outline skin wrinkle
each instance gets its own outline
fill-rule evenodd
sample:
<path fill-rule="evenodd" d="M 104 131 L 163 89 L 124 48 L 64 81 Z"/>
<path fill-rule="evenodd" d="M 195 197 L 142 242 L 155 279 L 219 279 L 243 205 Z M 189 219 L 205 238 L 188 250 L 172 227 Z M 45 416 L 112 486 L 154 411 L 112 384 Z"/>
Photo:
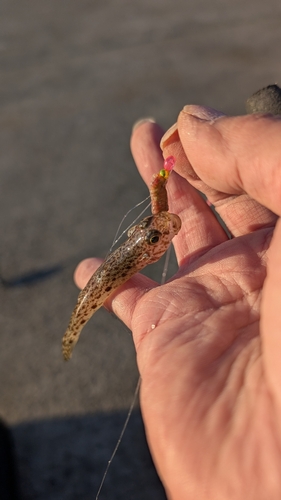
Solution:
<path fill-rule="evenodd" d="M 218 309 L 207 316 L 201 323 L 202 329 L 210 331 L 207 337 L 205 332 L 202 337 L 212 344 L 216 341 L 218 351 L 213 360 L 217 360 L 221 359 L 226 355 L 228 355 L 228 350 L 233 347 L 233 350 L 237 351 L 237 347 L 235 343 L 238 338 L 238 341 L 242 340 L 242 344 L 254 335 L 250 333 L 249 338 L 243 338 L 245 337 L 242 332 L 248 322 L 244 319 L 242 323 L 237 320 L 237 316 L 234 312 L 234 319 L 232 329 L 228 328 L 228 335 L 226 336 L 217 334 L 218 327 L 217 329 L 218 323 L 221 327 L 227 315 L 229 306 L 233 304 L 228 304 L 226 307 Z M 252 321 L 249 321 L 249 325 L 254 325 L 257 321 L 257 317 L 253 317 Z M 213 321 L 214 325 L 210 325 L 210 321 Z M 234 346 L 231 344 L 234 343 Z"/>
<path fill-rule="evenodd" d="M 199 280 L 202 280 L 202 284 L 198 281 L 198 277 L 194 276 L 191 278 L 187 278 L 179 284 L 179 286 L 176 291 L 173 295 L 174 300 L 181 304 L 181 298 L 183 290 L 187 291 L 187 285 L 190 289 L 192 294 L 192 299 L 196 300 L 196 295 L 200 295 L 207 290 L 207 294 L 210 305 L 209 307 L 202 310 L 196 314 L 201 314 L 210 309 L 231 305 L 239 299 L 244 297 L 245 293 L 242 289 L 239 283 L 233 283 L 233 279 L 231 280 L 222 279 L 216 276 L 209 276 L 212 282 L 206 290 L 206 275 L 201 275 Z M 230 297 L 229 284 L 237 286 L 241 293 L 237 300 L 232 299 L 233 292 Z M 221 295 L 223 295 L 223 290 L 225 290 L 229 296 L 229 300 L 224 300 L 223 306 L 221 306 Z M 176 308 L 175 313 L 176 316 L 180 315 L 183 309 Z M 190 304 L 187 304 L 187 309 L 189 314 L 192 314 L 192 310 L 190 310 Z M 216 289 L 218 289 L 217 299 L 214 295 Z M 250 295 L 254 291 L 252 290 L 246 293 Z M 171 302 L 169 297 L 169 302 L 167 298 L 167 303 Z"/>
<path fill-rule="evenodd" d="M 206 431 L 206 423 L 208 428 L 209 426 L 210 428 L 208 420 L 210 419 L 210 413 L 208 410 L 208 405 L 204 406 L 205 410 L 206 411 L 201 411 L 203 410 L 202 403 L 201 405 L 200 420 L 204 421 L 203 426 L 203 427 Z M 201 402 L 201 404 L 204 399 L 202 396 L 202 387 L 204 386 L 204 382 L 196 386 L 196 390 L 194 393 L 194 397 L 196 401 L 198 394 L 199 394 Z M 216 468 L 215 464 L 219 462 L 219 456 L 216 457 L 215 458 L 213 454 L 211 464 L 209 465 L 210 469 L 210 474 L 212 474 L 212 470 Z M 212 436 L 213 432 L 211 431 L 207 432 L 207 433 L 212 439 Z M 225 439 L 225 434 L 224 432 L 221 438 L 221 440 Z M 210 379 L 207 385 L 207 390 L 210 385 Z M 206 467 L 204 464 L 204 471 L 206 474 Z M 192 399 L 194 398 L 191 398 L 191 406 L 192 404 Z M 197 405 L 197 401 L 193 404 Z M 200 386 L 201 384 L 201 388 L 200 390 Z M 200 469 L 200 465 L 198 468 Z M 208 484 L 209 480 L 207 480 Z M 221 394 L 220 392 L 219 397 Z"/>
<path fill-rule="evenodd" d="M 208 297 L 210 305 L 199 311 L 194 314 L 192 311 L 191 304 L 187 304 L 187 311 L 183 311 L 181 308 L 175 307 L 173 313 L 171 310 L 171 305 L 178 303 L 182 295 L 181 288 L 186 289 L 186 283 L 184 283 L 176 290 L 178 291 L 173 293 L 173 302 L 171 302 L 171 295 L 159 305 L 159 295 L 157 303 L 155 301 L 155 310 L 159 309 L 164 311 L 161 317 L 154 321 L 157 327 L 165 325 L 174 318 L 184 318 L 186 315 L 189 326 L 188 337 L 190 332 L 190 328 L 192 328 L 198 324 L 205 324 L 206 318 L 203 321 L 203 316 L 207 315 L 207 319 L 222 309 L 222 307 L 216 308 L 219 302 L 213 298 L 211 292 Z M 192 290 L 192 299 L 196 299 L 196 290 L 200 296 L 204 289 L 204 285 L 196 284 L 196 288 L 194 288 L 194 283 L 189 283 Z M 197 320 L 195 324 L 190 325 L 190 318 Z M 225 303 L 226 306 L 232 304 L 236 300 Z M 165 319 L 165 312 L 168 311 L 168 319 Z M 136 316 L 136 324 L 138 324 L 138 313 Z M 144 332 L 142 337 L 145 337 L 147 332 Z M 156 328 L 149 332 L 156 332 Z M 202 333 L 202 337 L 205 337 L 205 333 Z M 142 312 L 140 311 L 140 316 L 142 316 Z"/>
<path fill-rule="evenodd" d="M 205 422 L 204 427 L 206 430 L 206 422 L 208 428 L 210 422 L 206 421 L 210 418 L 215 418 L 216 421 L 216 416 L 210 416 L 210 412 L 208 410 L 208 404 L 206 407 L 206 412 L 202 413 L 201 411 L 200 414 L 202 418 Z M 214 455 L 212 458 L 212 464 L 211 468 L 212 470 L 216 469 L 216 463 L 220 464 L 221 459 L 220 461 L 219 456 L 217 461 L 215 461 L 215 459 Z M 223 395 L 220 390 L 218 396 L 218 397 L 215 403 L 215 413 L 217 410 L 217 405 L 220 405 L 220 400 L 223 396 Z M 231 364 L 229 373 L 232 377 L 233 374 L 233 370 L 235 369 L 236 371 L 236 367 L 235 362 Z M 222 441 L 224 441 L 229 433 L 229 427 L 227 430 L 228 432 L 224 432 L 221 438 Z M 202 391 L 198 390 L 198 385 L 195 393 L 199 392 L 200 399 L 202 400 Z M 211 438 L 213 433 L 213 429 L 211 429 L 208 433 Z M 238 367 L 239 371 L 243 374 L 243 367 Z M 208 379 L 207 386 L 212 385 L 214 384 L 210 384 L 210 379 Z M 225 376 L 224 373 L 222 377 L 220 378 L 225 380 Z M 222 411 L 221 407 L 218 411 Z M 223 463 L 223 468 L 225 465 L 225 463 Z M 246 360 L 244 360 L 244 363 L 246 363 Z M 228 374 L 228 378 L 229 380 L 229 376 Z M 196 394 L 195 397 L 196 399 Z"/>
<path fill-rule="evenodd" d="M 151 364 L 148 358 L 152 357 L 154 370 L 161 363 L 161 359 L 171 352 L 174 353 L 176 349 L 181 350 L 186 344 L 190 345 L 195 342 L 198 348 L 198 342 L 201 338 L 198 334 L 197 327 L 201 328 L 200 324 L 198 323 L 193 324 L 189 330 L 187 337 L 186 327 L 182 322 L 183 315 L 181 318 L 176 318 L 181 327 L 177 329 L 177 336 L 171 339 L 169 334 L 165 334 L 170 330 L 169 326 L 175 319 L 166 320 L 164 323 L 158 325 L 155 329 L 151 330 L 148 335 L 144 335 L 138 345 L 137 354 L 137 359 L 142 358 L 142 363 L 141 376 L 143 380 L 146 378 L 146 367 L 149 367 L 149 373 L 147 382 L 151 382 Z M 161 329 L 161 338 L 159 335 L 158 330 Z M 146 351 L 144 358 L 142 351 Z M 191 331 L 195 328 L 195 332 Z M 159 338 L 160 340 L 160 347 L 159 344 Z"/>
<path fill-rule="evenodd" d="M 230 305 L 245 297 L 246 294 L 251 294 L 254 290 L 247 291 L 243 289 L 240 283 L 241 279 L 239 281 L 235 279 L 235 273 L 233 270 L 232 275 L 230 280 L 224 277 L 216 276 L 212 276 L 209 278 L 213 280 L 209 288 L 204 285 L 204 281 L 206 284 L 206 276 L 200 276 L 200 280 L 202 280 L 202 291 L 204 287 L 205 288 L 212 303 L 212 307 L 217 307 L 218 304 L 221 307 L 225 306 Z M 241 291 L 240 295 L 237 299 L 233 299 L 234 292 L 237 293 L 237 289 Z M 229 299 L 225 298 L 223 304 L 221 304 L 221 298 L 226 293 Z M 240 278 L 244 278 L 244 274 L 238 271 L 237 273 Z M 236 288 L 231 293 L 231 289 L 235 286 Z"/>
<path fill-rule="evenodd" d="M 240 433 L 242 437 L 241 449 L 243 457 L 241 455 L 241 464 L 244 458 L 244 467 L 240 474 L 237 475 L 242 479 L 241 483 L 247 483 L 248 477 L 254 477 L 257 473 L 256 465 L 259 467 L 259 462 L 263 461 L 266 450 L 271 444 L 273 427 L 271 423 L 270 428 L 270 434 L 269 439 L 265 438 L 262 444 L 255 438 L 257 448 L 255 453 L 250 445 L 245 449 L 244 442 L 244 436 L 247 435 L 249 445 L 249 437 L 254 434 L 256 425 L 261 425 L 264 427 L 265 423 L 260 415 L 260 406 L 257 405 L 257 399 L 262 400 L 262 406 L 265 406 L 264 398 L 268 399 L 270 396 L 266 390 L 265 396 L 263 389 L 264 385 L 262 375 L 260 375 L 260 379 L 262 386 L 262 391 L 257 381 L 256 385 L 259 390 L 251 391 L 249 394 L 249 388 L 247 383 L 253 372 L 255 365 L 260 365 L 260 372 L 262 369 L 261 363 L 255 363 L 251 365 L 251 370 L 247 369 L 246 386 L 242 394 L 242 397 L 238 397 L 237 402 L 240 403 L 241 408 L 244 410 L 244 414 L 249 414 L 249 406 L 257 408 L 253 419 L 244 419 L 244 426 Z M 241 416 L 239 422 L 235 422 L 231 432 L 236 432 L 237 425 L 241 427 Z M 248 452 L 248 466 L 254 470 L 245 469 L 245 455 Z M 232 437 L 238 446 L 239 437 L 235 436 L 236 440 Z M 254 399 L 249 397 L 250 394 L 258 396 Z M 264 470 L 264 465 L 261 466 L 261 471 Z M 231 434 L 228 439 L 231 441 Z M 252 449 L 251 453 L 248 451 Z M 255 464 L 253 461 L 254 457 Z"/>
<path fill-rule="evenodd" d="M 216 206 L 218 213 L 223 212 L 228 221 L 235 221 L 235 230 L 232 231 L 236 237 L 250 232 L 255 231 L 261 227 L 265 227 L 266 222 L 271 228 L 273 225 L 273 217 L 275 220 L 274 214 L 255 202 L 254 200 L 245 195 L 239 195 L 241 196 L 225 200 Z M 241 202 L 246 203 L 246 208 L 244 212 L 241 212 Z M 259 223 L 253 222 L 259 220 Z"/>
<path fill-rule="evenodd" d="M 233 361 L 230 365 L 228 372 L 228 374 L 225 379 L 224 391 L 229 395 L 230 387 L 237 393 L 239 387 L 239 391 L 243 387 L 243 391 L 248 389 L 244 386 L 244 382 L 247 378 L 249 374 L 252 369 L 252 364 L 248 363 L 252 356 L 255 362 L 259 360 L 261 355 L 260 348 L 260 340 L 255 335 L 251 340 L 241 346 L 241 350 L 242 356 L 233 358 Z M 239 403 L 239 396 L 236 395 L 232 404 L 232 412 L 235 416 L 235 410 L 233 406 L 234 405 Z M 257 344 L 257 348 L 253 352 L 253 344 Z M 216 365 L 219 365 L 219 362 L 222 357 L 221 357 L 216 360 Z M 231 419 L 229 422 L 231 423 Z"/>
<path fill-rule="evenodd" d="M 237 480 L 232 481 L 232 493 L 234 488 L 235 488 L 234 498 L 255 498 L 253 497 L 246 496 L 241 497 L 239 492 L 243 483 L 247 485 L 249 482 L 249 471 L 245 466 L 245 454 L 247 454 L 247 448 L 245 451 L 244 440 L 244 434 L 249 436 L 252 430 L 252 423 L 249 419 L 244 417 L 243 421 L 239 420 L 238 427 L 234 421 L 233 426 L 229 431 L 227 437 L 221 445 L 221 455 L 218 464 L 218 469 L 224 481 L 226 489 L 231 487 L 226 483 L 225 474 L 225 464 L 229 463 L 229 459 L 234 452 L 237 453 L 233 448 L 239 449 L 239 443 L 240 445 L 240 450 L 241 458 L 239 462 L 235 463 L 231 462 L 232 472 L 236 479 Z M 236 445 L 231 444 L 231 435 L 235 433 Z M 247 490 L 247 486 L 245 492 L 245 485 L 243 488 L 245 494 Z M 227 495 L 225 498 L 229 498 Z"/>
<path fill-rule="evenodd" d="M 233 358 L 222 371 L 215 371 L 215 376 L 216 380 L 215 384 L 217 389 L 217 397 L 213 397 L 213 402 L 212 406 L 208 408 L 206 415 L 208 419 L 207 425 L 209 428 L 209 432 L 212 433 L 219 430 L 219 434 L 221 435 L 221 443 L 225 440 L 229 434 L 234 423 L 232 420 L 232 416 L 234 415 L 233 404 L 239 397 L 237 395 L 242 388 L 243 391 L 244 374 L 242 365 L 240 360 L 237 367 L 237 360 L 233 354 Z M 220 358 L 217 358 L 213 364 L 212 368 L 216 370 L 219 365 Z M 221 426 L 221 421 L 227 422 L 227 426 Z M 218 384 L 218 377 L 220 380 L 220 384 Z M 230 386 L 232 386 L 232 390 L 230 393 Z M 244 365 L 248 361 L 244 360 Z"/>
<path fill-rule="evenodd" d="M 225 449 L 228 456 L 229 456 L 228 446 L 231 441 L 231 435 L 233 432 L 237 433 L 237 425 L 241 428 L 241 418 L 238 422 L 235 418 L 236 413 L 232 403 L 245 405 L 243 400 L 247 399 L 247 388 L 243 387 L 243 383 L 253 371 L 253 365 L 259 360 L 260 352 L 256 356 L 256 349 L 253 356 L 253 353 L 248 343 L 247 352 L 243 351 L 243 367 L 240 359 L 234 358 L 228 369 L 228 374 L 223 373 L 221 376 L 223 391 L 218 391 L 218 397 L 214 400 L 213 407 L 207 415 L 207 419 L 214 420 L 215 427 L 220 431 L 221 437 L 221 449 Z M 225 465 L 226 461 L 221 459 L 218 453 L 213 459 L 213 470 L 225 470 Z M 220 415 L 220 419 L 227 421 L 228 425 L 224 429 L 224 425 L 221 426 L 217 420 L 219 411 Z M 252 426 L 252 422 L 246 419 L 246 426 L 249 432 Z M 206 423 L 209 428 L 209 435 L 216 431 L 210 426 L 210 420 Z M 229 395 L 229 384 L 233 385 L 233 381 L 235 386 L 231 395 Z M 241 471 L 237 471 L 238 484 L 241 478 Z M 249 356 L 255 358 L 249 367 Z M 242 429 L 239 434 L 244 436 L 245 428 L 245 424 Z M 225 395 L 229 401 L 223 402 Z M 242 386 L 242 391 L 240 395 L 236 393 L 241 391 Z M 256 338 L 252 341 L 257 342 Z M 243 370 L 246 366 L 246 372 Z M 221 433 L 223 429 L 223 435 Z"/>
<path fill-rule="evenodd" d="M 176 306 L 177 303 L 181 304 L 181 288 L 186 289 L 185 283 L 184 285 L 179 285 L 176 291 L 172 293 L 172 301 L 171 299 L 171 295 L 166 293 L 164 294 L 162 300 L 160 294 L 157 299 L 152 302 L 155 313 L 155 318 L 152 323 L 157 326 L 155 328 L 147 330 L 144 326 L 143 332 L 141 336 L 142 341 L 146 336 L 152 332 L 155 332 L 157 327 L 162 326 L 167 323 L 174 318 L 182 318 L 188 314 L 188 320 L 190 323 L 190 316 L 196 319 L 196 315 L 193 314 L 189 303 L 188 308 L 188 313 L 182 310 L 180 306 Z M 143 318 L 143 313 L 140 305 L 140 311 L 136 313 L 135 320 L 136 325 L 141 326 L 139 318 Z M 212 305 L 201 312 L 212 311 L 213 307 Z M 158 310 L 164 312 L 158 319 L 156 314 Z M 196 294 L 194 288 L 193 290 L 193 298 Z M 203 292 L 203 285 L 202 290 Z"/>
<path fill-rule="evenodd" d="M 258 235 L 252 233 L 253 242 L 248 239 L 245 243 L 244 236 L 238 237 L 233 240 L 228 240 L 215 247 L 206 255 L 205 255 L 195 263 L 190 266 L 190 268 L 183 267 L 177 274 L 177 276 L 185 275 L 188 269 L 189 276 L 194 276 L 199 277 L 205 274 L 205 265 L 211 268 L 214 264 L 218 263 L 219 264 L 221 252 L 224 251 L 224 258 L 221 262 L 221 266 L 224 271 L 226 261 L 233 257 L 237 257 L 239 254 L 242 258 L 246 259 L 245 254 L 247 253 L 243 250 L 242 243 L 248 251 L 252 248 L 255 243 L 255 239 L 257 236 L 260 240 L 261 230 Z M 256 252 L 252 251 L 251 259 L 248 255 L 247 257 L 247 261 L 251 261 L 254 256 L 254 259 L 259 259 Z M 239 253 L 237 256 L 237 248 L 239 248 Z M 264 231 L 268 233 L 267 227 Z M 226 250 L 229 251 L 229 254 L 226 253 Z M 244 270 L 245 269 L 246 265 L 243 265 Z"/>
<path fill-rule="evenodd" d="M 230 341 L 228 338 L 228 344 L 222 352 L 220 352 L 213 362 L 219 364 L 225 359 L 231 356 L 237 355 L 237 351 L 244 351 L 252 341 L 258 340 L 260 342 L 258 337 L 259 333 L 259 329 L 254 325 L 258 325 L 258 318 L 254 318 L 248 322 L 250 332 L 245 332 L 246 322 L 242 325 L 234 332 L 235 328 L 233 328 L 233 334 Z M 242 360 L 238 360 L 239 363 Z"/>
<path fill-rule="evenodd" d="M 230 351 L 228 347 L 219 357 L 216 358 L 212 364 L 213 368 L 217 365 L 219 365 L 219 363 L 223 357 L 228 356 L 233 350 L 237 351 L 237 348 L 234 343 L 234 346 L 230 346 Z M 225 378 L 228 382 L 230 374 L 233 374 L 233 370 L 237 370 L 236 365 L 237 363 L 241 364 L 241 358 L 237 358 L 236 353 L 233 357 L 233 361 L 230 366 L 228 370 L 229 375 Z M 252 355 L 251 348 L 250 348 L 248 343 L 247 342 L 248 347 L 247 351 L 249 352 L 250 358 Z M 240 338 L 238 338 L 239 349 L 243 350 L 243 346 L 241 346 Z M 243 361 L 244 365 L 247 365 L 247 359 L 245 355 Z M 240 369 L 242 376 L 243 374 L 243 369 L 239 367 L 239 371 Z M 256 337 L 254 337 L 252 341 L 256 341 Z M 256 319 L 253 323 L 253 324 L 256 323 Z M 208 384 L 210 379 L 208 377 Z M 248 358 L 248 354 L 247 352 L 247 356 Z"/>
<path fill-rule="evenodd" d="M 245 270 L 244 272 L 237 271 L 237 273 L 233 272 L 232 275 L 231 280 L 229 280 L 224 277 L 223 280 L 223 286 L 225 283 L 228 284 L 229 289 L 231 285 L 236 284 L 236 286 L 240 289 L 242 293 L 240 298 L 243 298 L 249 296 L 257 290 L 260 288 L 258 287 L 251 287 L 249 291 L 246 287 L 246 282 L 248 283 L 249 279 L 247 278 L 251 278 L 252 273 Z M 225 292 L 229 292 L 230 294 L 230 290 L 226 288 Z M 244 289 L 242 285 L 244 281 L 245 283 L 245 287 Z M 264 275 L 266 271 L 265 267 L 264 266 Z M 241 279 L 236 279 L 236 275 L 240 278 Z"/>
<path fill-rule="evenodd" d="M 202 330 L 202 334 L 205 338 L 205 334 L 203 326 L 206 325 L 206 327 L 210 328 L 207 323 L 215 314 L 220 313 L 227 315 L 227 309 L 235 303 L 241 308 L 242 303 L 242 310 L 247 310 L 247 303 L 250 297 L 255 297 L 256 293 L 256 290 L 252 290 L 249 292 L 243 292 L 240 286 L 241 292 L 242 292 L 240 298 L 226 302 L 221 306 L 217 308 L 217 302 L 213 300 L 212 294 L 209 294 L 209 299 L 213 305 L 211 307 L 200 311 L 193 317 L 201 324 Z M 244 322 L 248 321 L 251 325 L 257 322 L 258 319 L 256 313 L 254 313 L 255 307 L 254 303 L 260 300 L 258 296 L 254 301 L 250 310 L 249 314 L 254 314 L 253 320 L 249 322 L 249 318 L 246 318 Z M 241 335 L 241 328 L 244 328 L 244 325 L 235 324 L 236 333 L 235 337 Z M 229 339 L 228 337 L 228 343 L 233 341 L 233 338 Z M 224 347 L 227 351 L 228 346 Z M 217 320 L 221 321 L 221 317 Z M 235 319 L 237 319 L 236 314 L 235 315 Z M 224 355 L 222 353 L 220 356 Z M 243 302 L 245 303 L 243 306 Z"/>

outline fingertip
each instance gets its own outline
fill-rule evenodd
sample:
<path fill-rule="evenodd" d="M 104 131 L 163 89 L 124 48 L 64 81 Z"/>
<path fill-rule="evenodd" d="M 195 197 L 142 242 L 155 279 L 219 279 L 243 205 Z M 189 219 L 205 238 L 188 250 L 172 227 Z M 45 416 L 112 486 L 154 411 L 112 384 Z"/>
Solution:
<path fill-rule="evenodd" d="M 74 272 L 74 281 L 77 286 L 81 289 L 84 288 L 87 283 L 96 270 L 100 265 L 102 263 L 102 259 L 94 258 L 87 258 L 80 262 L 76 268 Z"/>
<path fill-rule="evenodd" d="M 226 115 L 223 113 L 210 107 L 195 105 L 185 105 L 179 115 L 177 123 L 173 125 L 162 137 L 160 145 L 162 149 L 164 157 L 172 155 L 176 158 L 176 165 L 175 170 L 181 175 L 191 182 L 200 180 L 200 178 L 192 167 L 192 163 L 189 156 L 189 147 L 190 143 L 194 143 L 198 139 L 197 135 L 199 132 L 198 123 L 203 122 L 211 123 Z"/>
<path fill-rule="evenodd" d="M 175 123 L 168 129 L 162 137 L 160 142 L 160 146 L 162 150 L 163 151 L 169 147 L 171 145 L 178 142 L 179 140 L 178 127 L 177 123 Z"/>
<path fill-rule="evenodd" d="M 163 137 L 163 129 L 154 119 L 150 118 L 144 118 L 139 120 L 133 125 L 131 135 L 131 145 L 135 145 L 135 141 L 139 141 L 139 138 L 149 138 L 149 140 L 156 140 L 159 145 L 162 135 Z"/>
<path fill-rule="evenodd" d="M 181 112 L 183 114 L 187 114 L 205 121 L 213 121 L 224 116 L 226 116 L 226 114 L 220 111 L 213 108 L 207 106 L 193 105 L 186 105 Z"/>
<path fill-rule="evenodd" d="M 151 181 L 152 175 L 156 173 L 163 165 L 163 157 L 159 146 L 161 138 L 163 135 L 163 128 L 157 123 L 146 119 L 140 121 L 138 126 L 133 127 L 130 143 L 132 154 L 140 174 L 147 185 L 149 185 Z"/>
<path fill-rule="evenodd" d="M 224 113 L 209 107 L 198 106 L 194 105 L 188 105 L 183 108 L 179 115 L 178 120 L 178 131 L 180 140 L 184 139 L 193 142 L 198 140 L 198 134 L 203 130 L 207 130 L 219 120 L 226 117 Z"/>
<path fill-rule="evenodd" d="M 179 139 L 182 141 L 188 141 L 192 142 L 197 141 L 197 136 L 201 129 L 206 125 L 208 126 L 211 122 L 212 124 L 214 120 L 210 120 L 203 116 L 203 113 L 198 112 L 199 115 L 188 112 L 184 109 L 179 113 L 178 120 L 178 129 Z"/>
<path fill-rule="evenodd" d="M 204 112 L 198 111 L 198 116 L 182 110 L 178 119 L 178 125 L 179 135 L 184 151 L 187 152 L 189 161 L 195 174 L 203 181 L 204 185 L 215 192 L 222 193 L 229 195 L 238 195 L 246 191 L 249 195 L 243 184 L 243 175 L 245 171 L 240 174 L 239 167 L 243 163 L 248 165 L 248 171 L 251 166 L 251 158 L 253 158 L 253 150 L 245 149 L 246 141 L 243 131 L 245 123 L 250 116 L 234 117 L 226 117 L 224 114 L 216 118 L 211 118 L 212 112 L 209 113 L 209 118 L 204 117 Z M 209 197 L 208 191 L 202 190 Z"/>
<path fill-rule="evenodd" d="M 132 134 L 140 127 L 145 124 L 150 123 L 156 123 L 156 120 L 152 117 L 144 117 L 146 118 L 141 118 L 136 121 L 133 125 L 132 130 Z"/>
<path fill-rule="evenodd" d="M 179 115 L 179 120 L 187 118 L 187 121 L 189 116 L 194 117 L 200 119 L 204 121 L 213 121 L 220 117 L 225 116 L 225 114 L 213 108 L 205 106 L 193 105 L 186 105 L 182 110 Z M 160 145 L 161 149 L 163 150 L 167 148 L 172 144 L 176 143 L 180 140 L 178 127 L 178 123 L 175 123 L 166 131 L 161 140 Z"/>

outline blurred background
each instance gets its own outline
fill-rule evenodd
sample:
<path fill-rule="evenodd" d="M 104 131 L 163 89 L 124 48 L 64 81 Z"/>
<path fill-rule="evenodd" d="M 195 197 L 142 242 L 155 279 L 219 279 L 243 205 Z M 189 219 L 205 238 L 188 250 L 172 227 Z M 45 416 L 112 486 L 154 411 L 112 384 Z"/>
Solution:
<path fill-rule="evenodd" d="M 136 170 L 128 147 L 132 124 L 141 117 L 152 116 L 166 129 L 174 123 L 183 105 L 188 103 L 209 105 L 230 114 L 244 113 L 244 101 L 259 88 L 272 83 L 281 83 L 281 5 L 279 0 L 222 1 L 190 0 L 31 0 L 27 2 L 2 0 L 0 7 L 0 107 L 0 229 L 1 241 L 0 264 L 0 416 L 12 430 L 19 476 L 20 498 L 26 500 L 90 500 L 94 499 L 106 465 L 117 440 L 133 396 L 138 377 L 131 334 L 118 320 L 103 310 L 99 311 L 87 326 L 70 363 L 64 363 L 61 354 L 61 340 L 78 294 L 72 278 L 76 264 L 84 257 L 106 255 L 122 216 L 148 193 Z M 166 498 L 148 452 L 140 412 L 135 409 L 123 441 L 110 469 L 100 499 L 162 500 Z M 159 264 L 149 274 L 159 281 L 162 275 Z"/>

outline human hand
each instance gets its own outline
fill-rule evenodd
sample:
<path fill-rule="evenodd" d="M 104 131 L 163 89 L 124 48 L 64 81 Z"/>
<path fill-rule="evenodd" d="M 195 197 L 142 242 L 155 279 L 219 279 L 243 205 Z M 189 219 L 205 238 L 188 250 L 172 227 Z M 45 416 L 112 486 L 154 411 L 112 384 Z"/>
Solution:
<path fill-rule="evenodd" d="M 174 243 L 180 271 L 162 287 L 141 275 L 136 275 L 111 296 L 106 305 L 120 317 L 133 332 L 142 384 L 141 389 L 141 405 L 149 444 L 159 473 L 170 499 L 181 500 L 279 499 L 281 495 L 281 429 L 281 364 L 279 360 L 281 349 L 281 321 L 279 311 L 281 304 L 281 226 L 277 225 L 273 240 L 271 238 L 276 217 L 268 208 L 281 216 L 280 182 L 279 177 L 281 122 L 277 118 L 252 116 L 203 121 L 181 112 L 176 129 L 162 142 L 165 157 L 171 154 L 176 158 L 177 174 L 171 175 L 168 184 L 170 211 L 180 215 L 183 226 Z M 139 126 L 132 135 L 132 152 L 141 174 L 148 185 L 153 174 L 162 168 L 163 159 L 158 146 L 162 132 L 158 125 L 147 122 Z M 96 258 L 80 263 L 75 276 L 78 286 L 83 287 L 98 265 Z M 230 241 L 209 208 L 192 186 L 198 187 L 213 203 L 235 237 Z M 211 110 L 189 107 L 189 112 L 210 117 Z M 263 289 L 266 271 L 268 275 Z"/>

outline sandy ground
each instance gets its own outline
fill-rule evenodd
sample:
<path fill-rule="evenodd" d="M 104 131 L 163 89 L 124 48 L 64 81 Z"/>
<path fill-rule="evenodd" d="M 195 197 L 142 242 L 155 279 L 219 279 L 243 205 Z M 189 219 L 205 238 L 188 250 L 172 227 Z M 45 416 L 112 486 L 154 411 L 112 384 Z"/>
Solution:
<path fill-rule="evenodd" d="M 130 332 L 116 318 L 100 310 L 87 327 L 71 363 L 64 364 L 60 350 L 61 338 L 78 295 L 72 277 L 75 266 L 83 257 L 106 255 L 123 214 L 148 193 L 136 170 L 129 149 L 131 125 L 140 117 L 153 116 L 166 128 L 174 122 L 183 105 L 189 103 L 206 104 L 231 114 L 243 113 L 245 99 L 264 85 L 281 81 L 281 6 L 279 0 L 194 1 L 178 0 L 72 0 L 59 2 L 52 0 L 2 1 L 0 7 L 0 55 L 1 61 L 0 112 L 0 222 L 1 240 L 0 273 L 6 284 L 0 288 L 0 416 L 12 427 L 19 468 L 22 500 L 94 500 L 106 464 L 117 439 L 133 395 L 138 376 Z M 146 443 L 140 413 L 135 410 L 119 452 L 114 461 L 100 499 L 162 500 L 166 498 L 153 467 Z M 20 286 L 13 282 L 29 273 L 50 269 L 59 265 L 57 272 L 44 279 Z M 158 280 L 161 272 L 159 264 L 149 274 Z"/>

